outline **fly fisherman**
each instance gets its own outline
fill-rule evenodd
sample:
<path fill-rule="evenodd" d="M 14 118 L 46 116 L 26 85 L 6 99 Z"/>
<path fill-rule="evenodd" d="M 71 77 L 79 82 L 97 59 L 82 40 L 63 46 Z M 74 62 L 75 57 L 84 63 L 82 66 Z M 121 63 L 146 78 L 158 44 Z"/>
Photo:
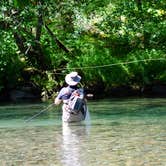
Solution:
<path fill-rule="evenodd" d="M 67 83 L 67 86 L 62 88 L 55 99 L 54 102 L 55 105 L 59 105 L 62 101 L 63 102 L 62 111 L 62 118 L 63 122 L 78 122 L 84 120 L 86 115 L 86 105 L 84 97 L 84 93 L 82 88 L 78 88 L 78 84 L 80 83 L 81 77 L 82 76 L 79 76 L 77 72 L 72 72 L 68 74 L 67 74 L 65 78 L 65 82 Z"/>

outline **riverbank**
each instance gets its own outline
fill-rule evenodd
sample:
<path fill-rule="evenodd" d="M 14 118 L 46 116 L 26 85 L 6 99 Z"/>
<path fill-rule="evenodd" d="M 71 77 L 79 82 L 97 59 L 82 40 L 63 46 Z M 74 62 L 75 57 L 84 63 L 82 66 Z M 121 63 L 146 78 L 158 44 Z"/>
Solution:
<path fill-rule="evenodd" d="M 154 97 L 152 98 L 158 97 L 165 98 L 166 96 L 166 85 L 154 85 L 152 86 L 148 86 L 140 88 L 128 86 L 113 87 L 109 90 L 104 93 L 100 92 L 102 91 L 98 89 L 97 93 L 95 93 L 95 91 L 92 92 L 93 96 L 94 99 L 103 98 L 118 98 L 135 97 L 149 97 L 147 98 Z M 91 94 L 89 98 L 92 98 L 92 96 Z"/>
<path fill-rule="evenodd" d="M 136 97 L 151 97 L 155 98 L 156 97 L 160 97 L 165 98 L 166 96 L 166 85 L 162 84 L 155 84 L 157 85 L 146 86 L 142 87 L 142 88 L 130 86 L 126 86 L 112 87 L 108 90 L 103 90 L 103 88 L 96 87 L 90 88 L 85 88 L 85 91 L 87 99 L 91 99 L 91 100 L 95 99 L 106 98 L 117 98 Z M 38 89 L 40 88 L 35 86 L 30 85 L 32 86 L 30 86 L 29 85 L 25 87 L 25 86 L 10 90 L 11 91 L 4 91 L 4 92 L 0 94 L 0 102 L 17 102 L 21 101 L 22 102 L 26 101 L 33 102 L 40 101 L 44 100 L 44 101 L 55 98 L 53 97 L 54 95 L 53 94 L 49 96 L 46 97 L 41 95 L 42 94 L 42 90 Z"/>

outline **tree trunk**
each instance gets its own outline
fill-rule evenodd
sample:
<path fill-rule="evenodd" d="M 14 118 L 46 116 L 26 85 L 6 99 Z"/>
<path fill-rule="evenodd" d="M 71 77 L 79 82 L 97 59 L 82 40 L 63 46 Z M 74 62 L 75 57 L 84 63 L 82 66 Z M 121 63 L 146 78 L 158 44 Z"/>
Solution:
<path fill-rule="evenodd" d="M 136 0 L 137 5 L 139 10 L 142 10 L 142 0 Z"/>
<path fill-rule="evenodd" d="M 38 20 L 36 30 L 36 40 L 39 41 L 40 41 L 40 38 L 42 30 L 43 23 L 43 19 L 42 6 L 40 1 L 39 0 L 39 4 L 38 15 Z"/>

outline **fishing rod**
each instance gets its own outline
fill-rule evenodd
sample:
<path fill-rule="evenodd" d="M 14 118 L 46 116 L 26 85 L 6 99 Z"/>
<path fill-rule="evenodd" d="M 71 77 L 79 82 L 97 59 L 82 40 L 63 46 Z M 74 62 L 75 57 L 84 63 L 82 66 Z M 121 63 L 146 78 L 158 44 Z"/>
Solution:
<path fill-rule="evenodd" d="M 54 105 L 54 103 L 51 104 L 47 107 L 36 114 L 26 120 L 25 119 L 25 123 L 29 122 L 33 119 L 40 115 L 41 114 L 46 111 Z"/>

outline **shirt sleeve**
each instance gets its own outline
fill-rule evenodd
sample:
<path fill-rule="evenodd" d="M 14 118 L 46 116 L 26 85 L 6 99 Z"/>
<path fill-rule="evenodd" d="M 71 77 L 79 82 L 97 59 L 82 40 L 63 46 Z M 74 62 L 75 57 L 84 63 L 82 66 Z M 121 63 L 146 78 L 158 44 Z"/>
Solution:
<path fill-rule="evenodd" d="M 68 89 L 68 88 L 65 87 L 61 89 L 57 97 L 57 98 L 61 100 L 65 100 L 69 99 L 70 95 L 70 93 Z"/>

